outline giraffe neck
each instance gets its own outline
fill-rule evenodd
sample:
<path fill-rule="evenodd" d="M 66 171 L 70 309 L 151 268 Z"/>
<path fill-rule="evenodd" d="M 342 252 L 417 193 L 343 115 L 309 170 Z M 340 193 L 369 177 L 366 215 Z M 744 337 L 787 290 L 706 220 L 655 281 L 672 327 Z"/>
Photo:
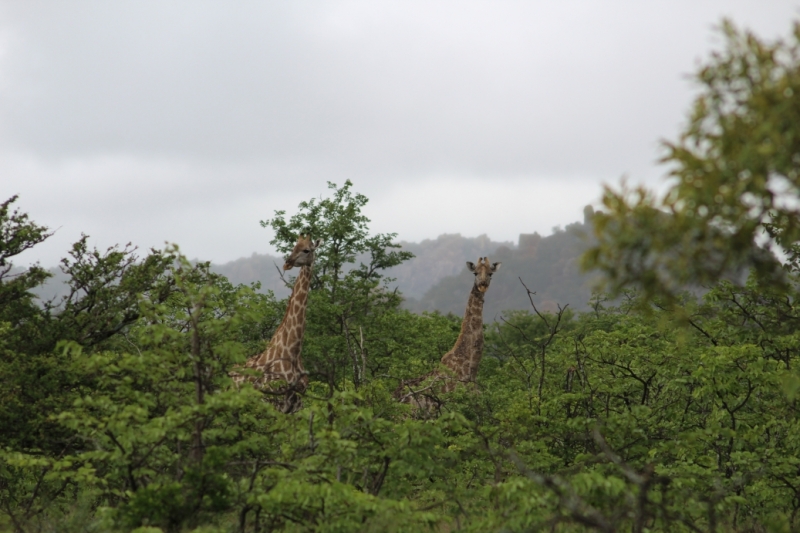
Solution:
<path fill-rule="evenodd" d="M 477 371 L 483 351 L 484 339 L 482 314 L 484 302 L 484 293 L 479 291 L 474 284 L 469 297 L 462 324 L 460 334 L 452 350 L 442 358 L 442 363 L 453 371 L 460 381 L 474 381 L 477 375 Z"/>
<path fill-rule="evenodd" d="M 296 280 L 289 300 L 284 318 L 276 333 L 275 337 L 285 339 L 285 344 L 292 358 L 296 360 L 298 365 L 302 368 L 300 359 L 305 327 L 305 316 L 312 273 L 312 266 L 303 266 Z"/>

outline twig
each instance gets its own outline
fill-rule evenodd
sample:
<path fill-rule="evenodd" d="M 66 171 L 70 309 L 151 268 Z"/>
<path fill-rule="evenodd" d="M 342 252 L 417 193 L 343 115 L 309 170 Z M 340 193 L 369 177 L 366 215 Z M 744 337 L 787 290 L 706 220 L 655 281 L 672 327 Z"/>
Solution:
<path fill-rule="evenodd" d="M 411 392 L 402 397 L 398 402 L 402 402 L 413 395 L 416 400 L 416 396 L 424 391 L 432 389 L 434 387 L 435 383 L 430 385 L 429 386 L 416 391 L 414 391 L 411 387 L 407 385 L 409 389 Z"/>
<path fill-rule="evenodd" d="M 366 356 L 364 346 L 364 341 L 363 330 L 361 326 L 359 326 L 360 338 L 360 347 L 362 363 L 361 377 L 363 381 L 366 371 Z"/>
<path fill-rule="evenodd" d="M 284 272 L 273 260 L 273 263 L 277 271 L 280 278 L 286 287 L 291 288 L 292 286 L 286 280 L 284 276 Z"/>

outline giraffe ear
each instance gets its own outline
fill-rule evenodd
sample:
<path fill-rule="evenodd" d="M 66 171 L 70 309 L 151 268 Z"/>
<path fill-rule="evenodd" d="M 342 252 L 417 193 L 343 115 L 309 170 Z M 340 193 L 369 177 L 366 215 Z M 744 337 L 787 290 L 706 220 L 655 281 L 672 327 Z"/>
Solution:
<path fill-rule="evenodd" d="M 491 269 L 494 272 L 500 269 L 500 267 L 502 264 L 502 262 L 497 262 L 492 264 Z"/>
<path fill-rule="evenodd" d="M 466 262 L 467 267 L 471 272 L 475 272 L 475 267 L 474 263 L 467 261 L 469 262 Z"/>
<path fill-rule="evenodd" d="M 316 241 L 312 243 L 312 250 L 315 250 L 324 242 L 322 238 L 316 240 Z"/>

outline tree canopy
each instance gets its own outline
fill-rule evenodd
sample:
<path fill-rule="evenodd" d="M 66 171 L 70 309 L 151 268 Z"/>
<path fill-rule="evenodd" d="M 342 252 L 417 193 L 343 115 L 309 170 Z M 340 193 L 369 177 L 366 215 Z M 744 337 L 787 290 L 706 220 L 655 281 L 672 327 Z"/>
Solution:
<path fill-rule="evenodd" d="M 713 55 L 694 77 L 700 88 L 685 129 L 677 141 L 662 143 L 666 153 L 662 159 L 673 178 L 671 189 L 661 197 L 643 188 L 606 188 L 602 201 L 606 210 L 593 217 L 599 243 L 585 256 L 585 266 L 602 270 L 613 293 L 627 286 L 638 286 L 649 295 L 669 298 L 688 283 L 712 284 L 734 269 L 754 269 L 758 275 L 774 284 L 786 279 L 775 271 L 781 269 L 796 273 L 800 259 L 800 213 L 797 202 L 800 192 L 800 26 L 796 23 L 789 39 L 768 43 L 747 31 L 740 31 L 727 21 L 721 25 L 726 47 Z M 775 250 L 775 254 L 759 249 L 760 244 Z"/>

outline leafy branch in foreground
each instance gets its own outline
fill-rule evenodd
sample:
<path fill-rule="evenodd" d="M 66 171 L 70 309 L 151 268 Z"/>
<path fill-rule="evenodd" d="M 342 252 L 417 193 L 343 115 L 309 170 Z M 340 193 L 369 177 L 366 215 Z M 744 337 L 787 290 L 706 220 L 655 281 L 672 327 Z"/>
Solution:
<path fill-rule="evenodd" d="M 701 89 L 690 115 L 688 125 L 678 141 L 663 143 L 667 153 L 661 161 L 669 166 L 674 184 L 662 198 L 643 188 L 616 190 L 606 187 L 602 200 L 606 210 L 593 216 L 597 244 L 584 255 L 584 267 L 603 271 L 608 281 L 607 286 L 614 294 L 628 285 L 642 288 L 647 301 L 661 297 L 673 303 L 677 292 L 692 284 L 710 285 L 725 277 L 737 277 L 742 269 L 754 269 L 767 284 L 785 285 L 778 258 L 756 245 L 766 241 L 786 260 L 785 267 L 795 273 L 800 266 L 800 212 L 797 201 L 800 196 L 800 24 L 795 23 L 790 39 L 767 43 L 749 32 L 738 30 L 727 20 L 721 26 L 726 45 L 694 76 Z"/>

